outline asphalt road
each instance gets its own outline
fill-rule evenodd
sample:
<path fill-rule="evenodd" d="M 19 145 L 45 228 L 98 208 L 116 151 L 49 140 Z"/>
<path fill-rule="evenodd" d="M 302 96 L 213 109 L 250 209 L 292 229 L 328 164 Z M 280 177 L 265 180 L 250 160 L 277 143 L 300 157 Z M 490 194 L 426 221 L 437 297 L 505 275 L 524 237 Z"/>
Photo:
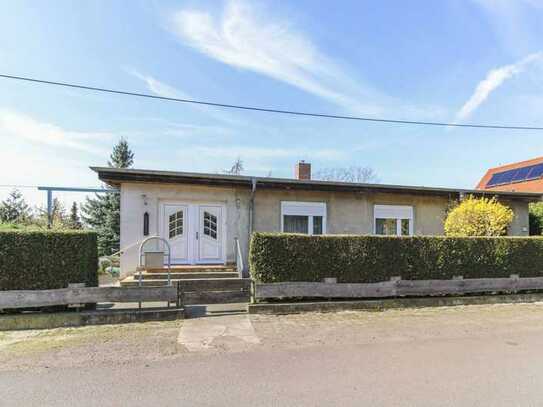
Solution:
<path fill-rule="evenodd" d="M 524 332 L 489 333 L 479 337 L 449 338 L 437 337 L 423 340 L 337 345 L 324 344 L 296 349 L 265 347 L 246 352 L 191 353 L 179 358 L 132 364 L 88 366 L 0 372 L 0 406 L 7 406 L 250 406 L 534 406 L 543 406 L 543 325 Z"/>

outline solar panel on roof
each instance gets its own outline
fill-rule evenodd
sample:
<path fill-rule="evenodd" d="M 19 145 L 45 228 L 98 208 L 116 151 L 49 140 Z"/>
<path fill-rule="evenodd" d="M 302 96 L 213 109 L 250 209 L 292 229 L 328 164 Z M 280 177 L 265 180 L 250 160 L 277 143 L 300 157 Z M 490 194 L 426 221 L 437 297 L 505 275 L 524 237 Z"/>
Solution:
<path fill-rule="evenodd" d="M 512 169 L 514 170 L 509 170 L 502 173 L 502 179 L 501 177 L 500 183 L 508 183 L 512 182 L 512 180 L 517 171 L 517 169 Z"/>
<path fill-rule="evenodd" d="M 543 174 L 543 164 L 538 164 L 533 166 L 530 172 L 527 175 L 526 179 L 533 179 L 540 178 Z"/>
<path fill-rule="evenodd" d="M 512 179 L 512 182 L 523 181 L 525 180 L 528 174 L 532 168 L 532 166 L 528 166 L 528 167 L 519 168 L 515 174 Z"/>
<path fill-rule="evenodd" d="M 543 176 L 543 163 L 534 165 L 508 170 L 493 174 L 491 178 L 486 185 L 488 187 L 516 182 L 521 182 L 526 180 L 530 180 L 539 178 Z"/>
<path fill-rule="evenodd" d="M 497 185 L 501 183 L 502 173 L 495 173 L 495 175 L 494 173 L 489 181 L 488 180 L 487 186 L 492 186 Z"/>

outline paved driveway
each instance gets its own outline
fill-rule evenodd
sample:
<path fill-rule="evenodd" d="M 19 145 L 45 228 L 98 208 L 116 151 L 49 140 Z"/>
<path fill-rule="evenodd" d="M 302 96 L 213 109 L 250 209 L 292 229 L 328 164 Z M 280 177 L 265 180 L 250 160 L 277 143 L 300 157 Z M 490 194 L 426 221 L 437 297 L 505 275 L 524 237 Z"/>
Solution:
<path fill-rule="evenodd" d="M 173 323 L 128 325 L 114 328 L 101 327 L 75 331 L 57 330 L 50 332 L 18 334 L 20 339 L 27 335 L 22 343 L 10 334 L 0 336 L 0 405 L 57 405 L 122 406 L 126 405 L 195 406 L 233 405 L 296 406 L 362 405 L 383 406 L 543 406 L 543 303 L 391 311 L 293 315 L 279 317 L 242 315 L 189 320 L 177 325 Z M 123 344 L 132 350 L 121 351 Z"/>

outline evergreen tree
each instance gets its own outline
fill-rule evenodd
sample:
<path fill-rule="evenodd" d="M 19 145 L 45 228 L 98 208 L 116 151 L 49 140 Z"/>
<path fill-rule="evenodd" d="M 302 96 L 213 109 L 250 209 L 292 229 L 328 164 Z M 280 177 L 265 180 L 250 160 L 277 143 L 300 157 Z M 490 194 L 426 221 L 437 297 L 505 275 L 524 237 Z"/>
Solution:
<path fill-rule="evenodd" d="M 120 196 L 116 193 L 103 193 L 95 194 L 95 198 L 87 198 L 86 202 L 82 205 L 82 220 L 97 232 L 98 236 L 98 252 L 100 256 L 112 254 L 120 249 Z M 114 146 L 108 165 L 115 168 L 128 168 L 132 166 L 134 158 L 134 154 L 130 149 L 128 143 L 122 137 L 119 142 Z"/>
<path fill-rule="evenodd" d="M 118 143 L 114 147 L 112 153 L 108 162 L 108 167 L 121 168 L 128 168 L 133 165 L 134 157 L 134 153 L 131 151 L 127 142 L 124 138 L 121 138 Z"/>
<path fill-rule="evenodd" d="M 78 207 L 76 202 L 74 201 L 71 208 L 70 212 L 69 221 L 69 227 L 72 229 L 81 229 L 82 227 L 78 211 Z"/>
<path fill-rule="evenodd" d="M 0 222 L 5 223 L 21 223 L 25 222 L 29 220 L 31 216 L 31 211 L 29 206 L 24 199 L 24 198 L 20 191 L 16 189 L 13 189 L 5 200 L 0 203 Z"/>

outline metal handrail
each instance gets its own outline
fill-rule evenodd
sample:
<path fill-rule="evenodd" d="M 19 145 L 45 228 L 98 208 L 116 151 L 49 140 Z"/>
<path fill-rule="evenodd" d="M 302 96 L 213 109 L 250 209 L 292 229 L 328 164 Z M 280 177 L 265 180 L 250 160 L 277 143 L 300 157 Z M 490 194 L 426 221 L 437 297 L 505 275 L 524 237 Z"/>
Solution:
<path fill-rule="evenodd" d="M 240 278 L 244 277 L 243 276 L 243 273 L 245 270 L 242 252 L 239 241 L 239 238 L 235 237 L 234 238 L 234 252 L 235 264 L 239 274 Z"/>
<path fill-rule="evenodd" d="M 156 240 L 160 241 L 164 243 L 168 250 L 167 257 L 168 261 L 167 262 L 168 271 L 167 276 L 168 286 L 172 285 L 171 284 L 171 248 L 169 242 L 165 239 L 159 236 L 151 236 L 144 239 L 141 243 L 139 247 L 139 286 L 143 285 L 142 284 L 143 259 L 144 252 L 142 251 L 144 246 L 147 242 L 152 240 Z"/>

